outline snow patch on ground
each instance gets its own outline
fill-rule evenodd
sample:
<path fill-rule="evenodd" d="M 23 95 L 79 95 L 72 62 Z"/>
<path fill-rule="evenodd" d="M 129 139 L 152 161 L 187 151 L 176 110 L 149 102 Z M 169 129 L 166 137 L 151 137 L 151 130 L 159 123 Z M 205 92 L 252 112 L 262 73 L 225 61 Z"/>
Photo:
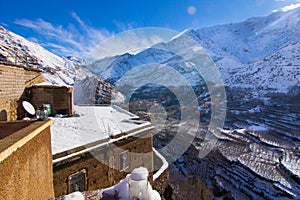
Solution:
<path fill-rule="evenodd" d="M 84 200 L 85 199 L 82 193 L 80 192 L 76 192 L 69 194 L 63 197 L 63 200 Z"/>

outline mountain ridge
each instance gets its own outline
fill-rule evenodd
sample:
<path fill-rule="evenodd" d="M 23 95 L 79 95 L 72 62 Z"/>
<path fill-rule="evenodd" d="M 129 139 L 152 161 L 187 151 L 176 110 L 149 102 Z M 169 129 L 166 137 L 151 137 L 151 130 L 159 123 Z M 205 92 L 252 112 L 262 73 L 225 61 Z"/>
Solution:
<path fill-rule="evenodd" d="M 169 46 L 171 50 L 180 51 L 186 47 L 183 40 L 179 42 L 182 37 L 188 36 L 199 43 L 199 44 L 210 56 L 219 70 L 226 86 L 233 87 L 251 88 L 266 93 L 278 92 L 288 93 L 291 87 L 299 86 L 300 75 L 299 56 L 289 56 L 298 52 L 298 43 L 300 40 L 300 9 L 296 9 L 286 12 L 279 12 L 273 13 L 265 17 L 257 17 L 248 19 L 243 22 L 220 25 L 195 30 L 189 29 L 174 37 L 170 42 L 158 44 L 135 55 L 128 56 L 128 59 L 124 59 L 123 55 L 114 57 L 114 62 L 106 66 L 104 71 L 98 70 L 96 62 L 93 66 L 88 66 L 88 69 L 94 72 L 99 76 L 104 79 L 114 82 L 118 80 L 129 71 L 143 64 L 147 64 L 153 61 L 159 63 L 163 63 L 168 55 L 160 52 L 159 46 Z M 273 57 L 278 54 L 277 61 L 274 68 L 274 58 L 271 63 L 268 63 L 268 57 Z M 270 65 L 273 72 L 269 74 L 267 68 Z M 283 49 L 294 44 L 294 48 Z M 277 85 L 279 80 L 282 85 Z M 140 58 L 144 53 L 144 58 Z M 117 60 L 122 57 L 122 61 Z M 141 59 L 144 62 L 140 63 Z M 274 78 L 276 74 L 277 78 Z"/>
<path fill-rule="evenodd" d="M 266 93 L 273 92 L 288 93 L 291 88 L 300 87 L 300 73 L 300 57 L 298 56 L 300 39 L 300 8 L 286 12 L 279 12 L 273 13 L 265 17 L 256 17 L 250 18 L 242 22 L 223 24 L 194 30 L 188 29 L 179 34 L 166 43 L 159 43 L 141 52 L 134 55 L 127 53 L 122 55 L 105 58 L 90 64 L 79 58 L 70 57 L 66 58 L 60 57 L 50 52 L 39 45 L 5 29 L 6 28 L 0 27 L 0 44 L 8 46 L 15 50 L 22 52 L 26 55 L 32 55 L 36 57 L 39 64 L 38 68 L 42 69 L 45 77 L 49 84 L 66 85 L 74 85 L 76 78 L 83 79 L 87 74 L 91 76 L 95 75 L 112 83 L 117 81 L 128 72 L 137 67 L 147 64 L 156 63 L 173 66 L 181 61 L 175 58 L 176 54 L 182 52 L 182 55 L 194 54 L 193 47 L 189 47 L 185 37 L 189 37 L 198 43 L 200 47 L 209 55 L 214 62 L 222 76 L 225 86 L 232 87 L 249 88 Z M 1 46 L 0 54 L 5 56 L 10 53 Z M 188 73 L 184 73 L 187 79 L 194 79 Z M 186 62 L 185 66 L 190 66 Z M 148 76 L 145 72 L 144 76 Z M 196 85 L 197 81 L 193 81 Z"/>

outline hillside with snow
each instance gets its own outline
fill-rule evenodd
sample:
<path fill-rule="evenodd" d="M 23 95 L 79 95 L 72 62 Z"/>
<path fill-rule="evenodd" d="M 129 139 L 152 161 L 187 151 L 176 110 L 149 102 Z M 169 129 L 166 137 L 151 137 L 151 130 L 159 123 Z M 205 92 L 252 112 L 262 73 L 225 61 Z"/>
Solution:
<path fill-rule="evenodd" d="M 80 78 L 90 74 L 88 71 L 81 67 L 86 64 L 83 60 L 73 57 L 64 58 L 56 55 L 43 48 L 43 47 L 36 43 L 34 43 L 14 33 L 7 30 L 3 27 L 0 26 L 0 56 L 1 62 L 7 63 L 6 62 L 14 64 L 26 66 L 26 61 L 28 66 L 36 68 L 41 69 L 44 77 L 48 83 L 46 84 L 63 85 L 73 85 L 76 77 Z"/>
<path fill-rule="evenodd" d="M 178 56 L 193 54 L 195 46 L 189 46 L 189 40 L 193 40 L 197 42 L 202 49 L 211 57 L 221 74 L 225 85 L 232 87 L 251 88 L 258 91 L 271 92 L 280 92 L 287 93 L 292 88 L 300 86 L 300 58 L 299 54 L 300 30 L 300 8 L 286 12 L 277 12 L 265 17 L 251 18 L 243 22 L 237 23 L 233 23 L 194 30 L 188 30 L 174 38 L 166 44 L 158 44 L 135 55 L 126 54 L 118 56 L 102 59 L 88 66 L 88 69 L 104 79 L 114 82 L 118 80 L 129 71 L 140 66 L 151 63 L 157 63 L 171 66 L 177 70 L 173 63 L 183 63 L 188 69 L 190 64 L 182 62 Z M 181 68 L 181 73 L 189 80 L 196 84 L 192 76 Z M 132 79 L 147 77 L 146 71 L 145 74 L 139 73 L 139 77 L 133 76 Z"/>

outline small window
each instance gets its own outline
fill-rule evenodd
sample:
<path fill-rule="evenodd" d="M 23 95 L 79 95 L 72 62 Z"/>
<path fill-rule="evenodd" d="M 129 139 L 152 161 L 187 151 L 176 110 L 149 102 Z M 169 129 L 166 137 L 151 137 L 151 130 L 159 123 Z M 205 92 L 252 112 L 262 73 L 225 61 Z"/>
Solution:
<path fill-rule="evenodd" d="M 129 152 L 127 151 L 120 153 L 120 170 L 126 170 L 129 166 Z"/>
<path fill-rule="evenodd" d="M 69 176 L 69 193 L 72 193 L 76 191 L 81 191 L 81 192 L 86 190 L 86 170 L 84 169 L 76 173 Z"/>

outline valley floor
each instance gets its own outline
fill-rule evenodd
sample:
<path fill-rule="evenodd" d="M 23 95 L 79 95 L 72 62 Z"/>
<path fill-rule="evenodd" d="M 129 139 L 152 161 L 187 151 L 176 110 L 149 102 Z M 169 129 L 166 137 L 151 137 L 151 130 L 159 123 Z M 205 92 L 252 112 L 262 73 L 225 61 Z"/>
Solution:
<path fill-rule="evenodd" d="M 179 199 L 186 199 L 186 195 L 191 193 L 199 197 L 195 199 L 211 199 L 212 196 L 227 199 L 296 199 L 300 198 L 300 107 L 299 103 L 300 95 L 294 96 L 283 94 L 270 94 L 262 97 L 250 91 L 227 90 L 227 112 L 226 121 L 223 129 L 220 134 L 213 135 L 219 139 L 213 149 L 208 155 L 203 158 L 199 157 L 205 143 L 204 137 L 207 133 L 206 129 L 210 115 L 202 116 L 201 125 L 197 132 L 197 136 L 188 150 L 178 159 L 171 166 L 171 184 Z M 173 139 L 178 122 L 174 121 L 169 121 L 154 138 L 154 144 L 158 150 L 167 144 Z M 192 127 L 186 129 L 189 131 L 195 131 Z"/>

